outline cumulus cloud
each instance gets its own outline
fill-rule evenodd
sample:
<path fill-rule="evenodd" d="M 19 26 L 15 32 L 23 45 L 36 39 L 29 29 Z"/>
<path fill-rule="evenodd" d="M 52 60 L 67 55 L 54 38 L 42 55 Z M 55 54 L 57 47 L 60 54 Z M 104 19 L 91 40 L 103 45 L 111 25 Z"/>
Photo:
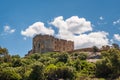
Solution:
<path fill-rule="evenodd" d="M 77 36 L 75 36 L 74 41 L 76 46 L 74 47 L 77 48 L 83 48 L 95 46 L 99 47 L 99 48 L 103 46 L 103 45 L 107 45 L 109 42 L 108 38 L 107 37 L 108 33 L 102 31 L 100 32 L 92 32 L 88 34 L 84 34 Z"/>
<path fill-rule="evenodd" d="M 118 41 L 120 41 L 120 35 L 118 34 L 114 34 L 114 39 Z"/>
<path fill-rule="evenodd" d="M 59 33 L 63 33 L 63 32 L 67 33 L 70 32 L 73 34 L 80 34 L 85 32 L 92 31 L 92 26 L 90 21 L 88 21 L 84 18 L 80 18 L 77 16 L 73 16 L 65 20 L 63 20 L 63 16 L 58 16 L 60 17 L 56 17 L 52 23 L 51 21 L 51 24 L 60 29 Z M 68 32 L 65 32 L 65 31 L 66 31 Z"/>
<path fill-rule="evenodd" d="M 100 46 L 109 44 L 109 41 L 107 37 L 109 34 L 106 32 L 102 31 L 96 32 L 92 32 L 92 30 L 93 30 L 91 25 L 92 25 L 90 21 L 88 21 L 84 18 L 80 18 L 77 16 L 73 16 L 65 20 L 64 20 L 62 16 L 58 16 L 60 17 L 56 17 L 51 23 L 53 25 L 57 28 L 58 28 L 58 34 L 56 34 L 58 38 L 59 37 L 60 38 L 74 41 L 75 45 L 76 50 L 77 49 L 82 48 L 95 46 L 102 47 Z M 89 31 L 89 32 L 87 35 L 86 32 L 87 32 Z"/>
<path fill-rule="evenodd" d="M 99 18 L 100 20 L 104 20 L 104 19 L 101 15 Z"/>
<path fill-rule="evenodd" d="M 24 37 L 25 35 L 24 40 L 26 40 L 26 37 L 32 37 L 37 34 L 47 34 L 56 36 L 58 38 L 69 40 L 70 40 L 74 41 L 75 45 L 75 47 L 76 49 L 89 47 L 96 46 L 100 48 L 101 46 L 109 44 L 109 39 L 107 37 L 109 34 L 108 33 L 103 31 L 93 32 L 93 30 L 91 22 L 87 20 L 84 18 L 80 18 L 77 16 L 73 16 L 64 20 L 63 16 L 61 16 L 54 18 L 55 19 L 51 22 L 49 23 L 58 29 L 56 30 L 52 30 L 54 29 L 45 26 L 44 23 L 40 22 L 36 22 L 28 27 L 27 29 L 21 31 L 21 33 Z M 56 32 L 57 31 L 59 32 Z"/>
<path fill-rule="evenodd" d="M 10 26 L 4 26 L 4 32 L 6 33 L 10 33 L 10 34 L 15 32 L 15 29 L 11 29 Z"/>
<path fill-rule="evenodd" d="M 113 25 L 120 24 L 120 19 L 119 19 L 115 21 L 114 20 Z"/>
<path fill-rule="evenodd" d="M 36 22 L 30 26 L 26 29 L 21 31 L 21 34 L 27 37 L 32 37 L 37 34 L 44 34 L 53 35 L 54 34 L 54 30 L 53 29 L 49 27 L 49 28 L 46 27 L 43 22 Z"/>

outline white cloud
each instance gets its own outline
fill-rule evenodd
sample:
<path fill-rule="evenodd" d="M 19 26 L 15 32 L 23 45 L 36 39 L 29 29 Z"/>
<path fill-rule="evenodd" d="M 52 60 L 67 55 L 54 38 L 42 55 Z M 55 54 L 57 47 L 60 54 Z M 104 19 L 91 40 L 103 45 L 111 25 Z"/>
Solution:
<path fill-rule="evenodd" d="M 114 34 L 114 39 L 118 41 L 120 41 L 120 35 L 118 34 Z"/>
<path fill-rule="evenodd" d="M 51 24 L 60 29 L 59 33 L 63 33 L 63 32 L 67 33 L 70 32 L 74 34 L 80 34 L 85 32 L 92 31 L 92 26 L 90 21 L 86 21 L 86 19 L 84 18 L 80 18 L 77 16 L 73 16 L 65 20 L 63 20 L 63 16 L 62 16 L 55 18 L 53 22 L 51 22 Z M 68 32 L 65 32 L 66 31 Z"/>
<path fill-rule="evenodd" d="M 91 22 L 86 20 L 85 18 L 80 18 L 77 16 L 73 16 L 64 20 L 63 16 L 58 16 L 60 17 L 56 17 L 52 22 L 49 23 L 51 24 L 57 28 L 58 29 L 58 33 L 54 34 L 55 30 L 52 29 L 45 26 L 44 27 L 44 23 L 40 22 L 36 22 L 30 26 L 26 29 L 21 31 L 21 34 L 25 36 L 23 39 L 26 40 L 26 37 L 32 37 L 37 34 L 45 34 L 54 35 L 59 38 L 63 39 L 70 40 L 74 41 L 75 45 L 76 50 L 77 49 L 82 48 L 95 46 L 100 47 L 103 45 L 105 45 L 109 44 L 109 39 L 107 37 L 109 34 L 107 32 L 101 31 L 97 32 L 93 32 L 93 30 Z"/>
<path fill-rule="evenodd" d="M 53 35 L 54 34 L 54 30 L 50 28 L 45 27 L 44 24 L 45 23 L 40 22 L 36 22 L 30 26 L 25 30 L 23 31 L 22 29 L 21 34 L 27 37 L 32 37 L 37 34 L 44 34 Z"/>
<path fill-rule="evenodd" d="M 107 37 L 108 33 L 102 31 L 100 32 L 92 32 L 88 34 L 84 34 L 77 36 L 76 35 L 74 40 L 75 44 L 75 48 L 82 48 L 95 46 L 99 47 L 99 48 L 103 46 L 101 45 L 106 45 L 110 42 L 109 41 Z"/>
<path fill-rule="evenodd" d="M 120 19 L 119 19 L 115 21 L 114 20 L 113 25 L 120 24 Z"/>
<path fill-rule="evenodd" d="M 87 35 L 86 32 L 91 31 L 92 31 L 92 26 L 90 25 L 92 25 L 90 21 L 86 21 L 86 19 L 84 18 L 80 18 L 76 16 L 73 16 L 65 20 L 64 21 L 62 16 L 59 17 L 55 18 L 53 22 L 51 22 L 51 24 L 58 28 L 58 34 L 56 34 L 58 38 L 59 37 L 60 38 L 74 41 L 75 45 L 75 47 L 76 49 L 81 48 L 96 46 L 101 47 L 102 45 L 106 45 L 109 44 L 109 39 L 108 41 L 107 35 L 109 35 L 108 33 L 103 31 L 95 32 L 89 32 Z"/>
<path fill-rule="evenodd" d="M 10 31 L 10 27 L 8 26 L 4 26 L 4 30 L 6 33 L 9 29 Z"/>
<path fill-rule="evenodd" d="M 4 26 L 4 32 L 7 33 L 14 33 L 15 31 L 15 29 L 11 29 L 10 26 Z"/>
<path fill-rule="evenodd" d="M 100 20 L 104 20 L 104 19 L 101 15 L 99 18 Z"/>

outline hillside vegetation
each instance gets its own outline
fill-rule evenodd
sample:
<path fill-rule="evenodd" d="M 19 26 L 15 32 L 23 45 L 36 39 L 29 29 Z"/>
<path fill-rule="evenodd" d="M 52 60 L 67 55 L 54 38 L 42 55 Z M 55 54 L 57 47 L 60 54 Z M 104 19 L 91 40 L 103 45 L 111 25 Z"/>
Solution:
<path fill-rule="evenodd" d="M 107 51 L 105 51 L 101 52 L 101 59 L 94 63 L 89 62 L 86 60 L 88 56 L 87 53 L 83 52 L 66 53 L 66 52 L 61 53 L 55 52 L 43 53 L 45 54 L 36 53 L 26 56 L 22 58 L 18 55 L 11 55 L 9 54 L 7 49 L 5 48 L 1 48 L 0 46 L 0 80 L 60 80 L 58 79 L 65 80 L 104 80 L 111 80 L 115 79 L 116 80 L 120 80 L 120 52 L 119 50 L 114 48 Z"/>

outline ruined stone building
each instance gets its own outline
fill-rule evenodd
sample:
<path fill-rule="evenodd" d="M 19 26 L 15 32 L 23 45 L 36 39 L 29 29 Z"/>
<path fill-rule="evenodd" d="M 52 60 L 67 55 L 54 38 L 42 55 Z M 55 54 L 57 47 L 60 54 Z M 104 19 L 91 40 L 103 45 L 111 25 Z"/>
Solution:
<path fill-rule="evenodd" d="M 33 53 L 38 53 L 51 52 L 55 51 L 56 52 L 62 52 L 73 51 L 74 49 L 74 42 L 73 41 L 69 41 L 61 39 L 59 39 L 49 35 L 36 35 L 33 39 L 33 43 L 32 50 L 28 52 L 30 53 L 28 54 Z"/>

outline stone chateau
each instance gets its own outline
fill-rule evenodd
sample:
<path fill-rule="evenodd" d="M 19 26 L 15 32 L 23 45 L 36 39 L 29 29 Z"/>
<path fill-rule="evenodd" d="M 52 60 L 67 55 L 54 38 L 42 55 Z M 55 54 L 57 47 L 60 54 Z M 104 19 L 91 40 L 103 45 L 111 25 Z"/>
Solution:
<path fill-rule="evenodd" d="M 74 49 L 74 42 L 73 41 L 69 41 L 61 39 L 59 39 L 49 35 L 44 35 L 38 34 L 40 35 L 36 35 L 33 39 L 33 43 L 32 50 L 29 51 L 28 54 L 34 53 L 38 53 L 53 52 L 64 52 L 73 51 Z"/>

